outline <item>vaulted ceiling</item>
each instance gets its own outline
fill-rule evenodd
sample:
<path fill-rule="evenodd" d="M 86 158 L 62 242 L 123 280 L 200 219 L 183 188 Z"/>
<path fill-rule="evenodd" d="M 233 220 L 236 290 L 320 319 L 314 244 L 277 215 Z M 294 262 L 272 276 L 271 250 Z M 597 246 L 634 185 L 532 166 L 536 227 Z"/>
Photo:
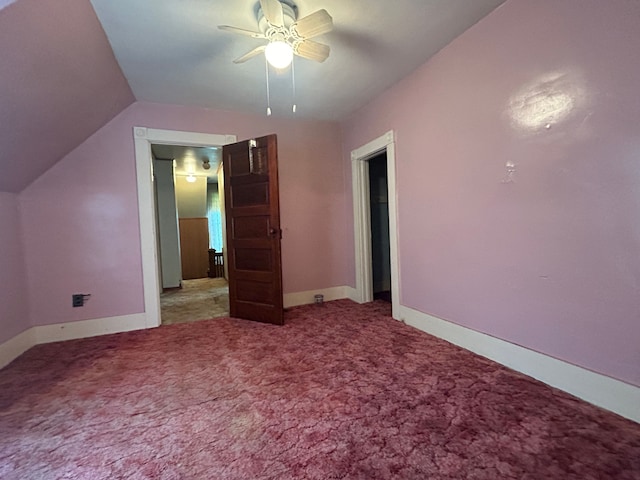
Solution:
<path fill-rule="evenodd" d="M 239 65 L 231 61 L 260 44 L 259 40 L 218 30 L 219 23 L 256 30 L 258 0 L 49 0 L 0 0 L 0 191 L 19 192 L 135 100 L 235 110 L 265 115 L 266 103 L 265 63 L 262 56 Z M 331 46 L 331 55 L 324 64 L 302 59 L 295 61 L 296 117 L 341 121 L 417 67 L 505 0 L 300 0 L 295 2 L 300 18 L 324 7 L 333 16 L 334 30 L 316 39 Z M 290 72 L 270 75 L 273 116 L 293 116 Z"/>

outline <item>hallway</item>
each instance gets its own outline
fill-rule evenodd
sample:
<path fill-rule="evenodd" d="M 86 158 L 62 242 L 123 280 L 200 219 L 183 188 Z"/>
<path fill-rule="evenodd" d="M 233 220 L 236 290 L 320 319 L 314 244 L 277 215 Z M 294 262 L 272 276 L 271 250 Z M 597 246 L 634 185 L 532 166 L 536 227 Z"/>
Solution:
<path fill-rule="evenodd" d="M 227 281 L 223 278 L 200 278 L 202 279 L 183 280 L 181 289 L 170 290 L 160 295 L 162 325 L 166 325 L 227 316 L 229 315 L 229 301 Z"/>

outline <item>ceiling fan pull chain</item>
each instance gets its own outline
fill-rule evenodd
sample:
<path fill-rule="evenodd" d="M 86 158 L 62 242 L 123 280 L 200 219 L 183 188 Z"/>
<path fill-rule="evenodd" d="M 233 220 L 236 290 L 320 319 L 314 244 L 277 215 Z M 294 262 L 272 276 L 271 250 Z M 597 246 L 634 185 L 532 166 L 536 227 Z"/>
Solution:
<path fill-rule="evenodd" d="M 296 102 L 296 92 L 295 77 L 294 66 L 295 62 L 293 59 L 291 65 L 292 86 L 292 101 L 293 103 L 292 110 L 295 115 L 297 107 Z"/>
<path fill-rule="evenodd" d="M 270 101 L 269 80 L 269 66 L 267 60 L 265 56 L 266 79 L 266 83 L 267 103 L 267 116 L 271 116 L 272 111 L 271 110 L 270 105 Z"/>

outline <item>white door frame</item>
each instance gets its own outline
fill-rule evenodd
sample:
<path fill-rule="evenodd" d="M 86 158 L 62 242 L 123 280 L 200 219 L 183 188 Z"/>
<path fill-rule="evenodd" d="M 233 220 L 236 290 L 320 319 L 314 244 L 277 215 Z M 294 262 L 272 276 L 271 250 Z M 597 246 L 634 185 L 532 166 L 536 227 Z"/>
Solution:
<path fill-rule="evenodd" d="M 160 293 L 158 271 L 158 256 L 156 235 L 154 189 L 153 191 L 153 167 L 151 147 L 151 143 L 201 147 L 212 146 L 220 146 L 236 142 L 236 135 L 212 134 L 167 130 L 162 130 L 135 126 L 133 130 L 136 165 L 139 221 L 140 231 L 140 248 L 142 264 L 144 299 L 145 327 L 149 328 L 159 326 L 161 321 L 160 312 Z"/>
<path fill-rule="evenodd" d="M 373 301 L 373 281 L 371 251 L 371 237 L 369 183 L 369 160 L 386 150 L 387 164 L 389 224 L 392 313 L 393 318 L 399 319 L 400 295 L 398 246 L 397 205 L 394 131 L 392 130 L 351 152 L 354 219 L 355 257 L 356 279 L 356 301 L 363 303 Z"/>

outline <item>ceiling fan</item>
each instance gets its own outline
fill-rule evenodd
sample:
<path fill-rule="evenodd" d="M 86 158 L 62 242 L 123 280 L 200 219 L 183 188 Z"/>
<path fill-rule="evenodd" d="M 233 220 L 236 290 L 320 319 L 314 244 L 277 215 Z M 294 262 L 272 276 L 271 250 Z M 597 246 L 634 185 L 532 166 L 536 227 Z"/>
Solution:
<path fill-rule="evenodd" d="M 269 63 L 279 70 L 285 68 L 291 63 L 294 54 L 304 58 L 320 62 L 324 62 L 330 54 L 330 46 L 309 39 L 328 32 L 333 29 L 332 17 L 323 9 L 297 20 L 294 6 L 279 0 L 260 0 L 260 8 L 258 12 L 258 31 L 253 31 L 226 25 L 219 25 L 219 29 L 255 38 L 268 40 L 268 44 L 259 46 L 238 58 L 233 63 L 243 63 L 259 55 L 264 53 Z"/>

